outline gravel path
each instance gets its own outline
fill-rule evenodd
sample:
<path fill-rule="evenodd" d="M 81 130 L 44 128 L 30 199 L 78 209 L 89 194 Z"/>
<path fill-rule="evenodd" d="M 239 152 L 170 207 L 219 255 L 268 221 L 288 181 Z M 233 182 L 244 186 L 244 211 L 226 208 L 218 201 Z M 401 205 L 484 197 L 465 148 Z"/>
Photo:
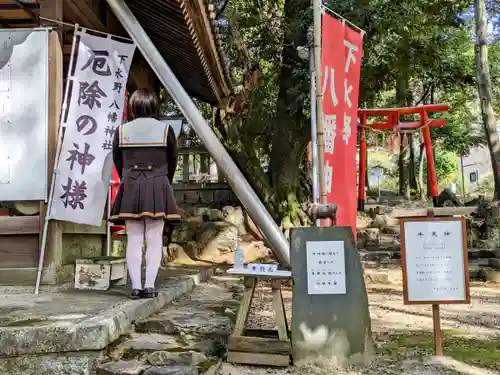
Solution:
<path fill-rule="evenodd" d="M 225 363 L 218 374 L 223 375 L 255 375 L 268 374 L 283 375 L 287 374 L 316 375 L 336 374 L 355 375 L 388 375 L 392 374 L 421 375 L 453 374 L 480 375 L 500 374 L 499 372 L 469 366 L 451 359 L 439 359 L 446 363 L 429 362 L 430 359 L 395 358 L 378 355 L 371 366 L 362 368 L 339 369 L 329 365 L 293 367 L 285 369 L 279 369 L 239 366 Z M 369 296 L 373 335 L 376 346 L 380 349 L 395 332 L 421 331 L 423 333 L 432 331 L 432 309 L 427 306 L 407 306 L 403 305 L 402 290 L 400 286 L 378 286 L 369 286 Z M 472 336 L 476 339 L 487 340 L 500 338 L 500 288 L 483 284 L 471 286 L 472 305 L 453 305 L 441 306 L 442 328 L 446 330 L 452 330 L 454 335 Z M 249 317 L 249 327 L 274 328 L 274 319 L 271 309 L 271 294 L 268 288 L 262 287 L 256 290 L 251 313 Z M 289 321 L 291 317 L 291 289 L 284 289 L 285 307 Z M 500 368 L 500 364 L 494 368 Z"/>

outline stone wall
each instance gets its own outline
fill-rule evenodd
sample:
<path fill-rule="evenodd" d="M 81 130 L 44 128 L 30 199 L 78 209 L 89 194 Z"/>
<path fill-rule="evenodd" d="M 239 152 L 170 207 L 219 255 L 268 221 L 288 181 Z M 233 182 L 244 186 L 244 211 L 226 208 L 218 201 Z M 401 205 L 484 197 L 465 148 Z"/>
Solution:
<path fill-rule="evenodd" d="M 181 205 L 182 221 L 176 224 L 169 249 L 164 248 L 163 266 L 176 259 L 209 260 L 224 254 L 236 251 L 239 241 L 239 237 L 249 232 L 254 233 L 255 225 L 240 206 L 225 206 L 221 209 L 205 206 Z M 113 241 L 112 255 L 125 257 L 126 237 L 123 235 Z"/>

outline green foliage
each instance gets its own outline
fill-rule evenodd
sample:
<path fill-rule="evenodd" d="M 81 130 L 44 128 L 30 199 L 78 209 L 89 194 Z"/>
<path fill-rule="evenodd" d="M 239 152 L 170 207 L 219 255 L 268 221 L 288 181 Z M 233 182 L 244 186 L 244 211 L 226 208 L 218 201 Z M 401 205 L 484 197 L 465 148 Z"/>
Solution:
<path fill-rule="evenodd" d="M 488 197 L 492 197 L 493 196 L 494 188 L 494 181 L 493 174 L 494 173 L 490 172 L 480 177 L 479 181 L 475 189 L 477 193 L 480 193 Z"/>
<path fill-rule="evenodd" d="M 484 142 L 476 89 L 474 50 L 470 17 L 464 17 L 470 5 L 470 0 L 353 0 L 337 1 L 331 0 L 326 2 L 330 8 L 365 30 L 360 90 L 360 108 L 426 104 L 442 102 L 450 105 L 449 113 L 438 115 L 449 123 L 445 128 L 431 130 L 435 146 L 437 175 L 442 185 L 455 179 L 458 171 L 457 158 L 460 154 L 467 154 L 470 148 Z M 239 165 L 277 221 L 284 222 L 287 226 L 297 223 L 298 202 L 306 200 L 310 195 L 309 185 L 304 183 L 306 147 L 310 137 L 309 110 L 309 81 L 308 62 L 298 57 L 297 48 L 307 46 L 307 30 L 312 24 L 311 0 L 231 0 L 223 17 L 238 21 L 238 28 L 253 65 L 259 68 L 262 73 L 258 86 L 245 101 L 245 111 L 216 129 L 220 139 Z M 231 61 L 231 74 L 235 84 L 241 84 L 246 71 L 247 62 L 234 42 L 224 47 Z M 500 45 L 494 38 L 490 50 L 493 86 L 497 98 L 500 98 Z M 383 166 L 388 177 L 384 183 L 388 188 L 399 171 L 389 165 L 396 160 L 377 160 L 375 155 L 371 160 Z M 404 95 L 396 100 L 396 82 Z M 208 119 L 212 114 L 205 106 L 200 105 Z M 261 167 L 264 161 L 270 166 L 265 169 Z M 375 138 L 384 138 L 381 132 Z M 495 104 L 499 110 L 500 99 Z M 391 159 L 398 158 L 396 152 Z"/>
<path fill-rule="evenodd" d="M 481 339 L 473 338 L 461 331 L 453 330 L 443 330 L 443 344 L 446 355 L 468 364 L 490 369 L 498 369 L 500 365 L 500 357 L 499 346 L 497 340 L 485 338 Z M 379 349 L 381 355 L 393 358 L 403 359 L 409 356 L 420 357 L 426 357 L 434 354 L 433 333 L 426 331 L 404 331 L 397 334 L 392 334 L 387 338 L 383 342 Z"/>
<path fill-rule="evenodd" d="M 435 154 L 435 162 L 436 174 L 438 182 L 439 188 L 444 188 L 448 186 L 453 182 L 457 180 L 459 169 L 459 160 L 457 157 L 457 155 L 450 152 L 443 151 Z"/>

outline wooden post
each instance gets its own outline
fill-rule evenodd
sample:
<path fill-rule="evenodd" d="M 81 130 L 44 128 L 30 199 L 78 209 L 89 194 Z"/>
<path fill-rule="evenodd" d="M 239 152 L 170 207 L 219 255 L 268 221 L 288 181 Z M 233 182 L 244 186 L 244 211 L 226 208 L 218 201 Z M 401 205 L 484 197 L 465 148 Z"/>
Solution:
<path fill-rule="evenodd" d="M 48 144 L 48 178 L 47 183 L 50 188 L 53 175 L 54 165 L 59 134 L 60 117 L 63 97 L 63 56 L 62 45 L 63 41 L 61 32 L 58 30 L 49 33 L 49 37 L 48 88 L 48 136 L 47 140 Z M 58 277 L 57 272 L 61 267 L 63 263 L 63 253 L 62 228 L 60 222 L 52 220 L 49 224 L 46 249 L 46 253 L 44 265 L 45 271 L 42 276 L 43 283 L 54 284 L 58 282 Z M 63 21 L 63 0 L 41 0 L 40 11 L 40 16 Z M 40 243 L 47 209 L 45 202 L 41 202 L 40 215 Z"/>
<path fill-rule="evenodd" d="M 182 177 L 182 181 L 185 183 L 189 183 L 190 167 L 189 163 L 189 159 L 190 155 L 187 153 L 182 156 L 183 160 Z"/>
<path fill-rule="evenodd" d="M 205 153 L 201 153 L 203 154 L 200 154 L 200 172 L 201 174 L 205 174 L 209 173 L 209 155 Z"/>
<path fill-rule="evenodd" d="M 439 304 L 432 304 L 433 325 L 434 339 L 434 348 L 436 356 L 442 356 L 443 354 L 442 334 L 441 330 L 440 313 L 440 308 Z M 427 209 L 427 217 L 434 217 L 434 209 Z"/>
<path fill-rule="evenodd" d="M 440 309 L 439 304 L 433 304 L 432 307 L 433 319 L 434 341 L 435 356 L 442 356 L 443 354 L 442 334 L 441 330 L 440 317 Z"/>

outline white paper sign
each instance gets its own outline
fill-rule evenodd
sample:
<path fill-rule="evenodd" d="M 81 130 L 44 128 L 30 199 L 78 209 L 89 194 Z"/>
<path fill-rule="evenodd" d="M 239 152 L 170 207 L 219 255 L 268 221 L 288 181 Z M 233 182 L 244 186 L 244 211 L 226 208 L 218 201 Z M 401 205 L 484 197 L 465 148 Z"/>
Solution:
<path fill-rule="evenodd" d="M 122 123 L 127 78 L 135 48 L 134 44 L 120 42 L 107 38 L 99 37 L 80 32 L 76 32 L 80 39 L 71 95 L 66 121 L 61 125 L 66 127 L 57 168 L 57 175 L 53 193 L 53 201 L 50 212 L 50 218 L 90 225 L 101 225 L 111 176 L 112 164 L 111 150 L 114 129 Z"/>
<path fill-rule="evenodd" d="M 406 259 L 405 263 L 407 278 L 407 285 L 408 301 L 412 302 L 423 301 L 460 301 L 466 299 L 466 286 L 465 279 L 462 228 L 462 221 L 417 221 L 404 223 L 404 232 Z"/>
<path fill-rule="evenodd" d="M 308 294 L 312 295 L 317 294 L 346 294 L 345 256 L 344 241 L 307 241 L 306 245 L 307 275 Z"/>

